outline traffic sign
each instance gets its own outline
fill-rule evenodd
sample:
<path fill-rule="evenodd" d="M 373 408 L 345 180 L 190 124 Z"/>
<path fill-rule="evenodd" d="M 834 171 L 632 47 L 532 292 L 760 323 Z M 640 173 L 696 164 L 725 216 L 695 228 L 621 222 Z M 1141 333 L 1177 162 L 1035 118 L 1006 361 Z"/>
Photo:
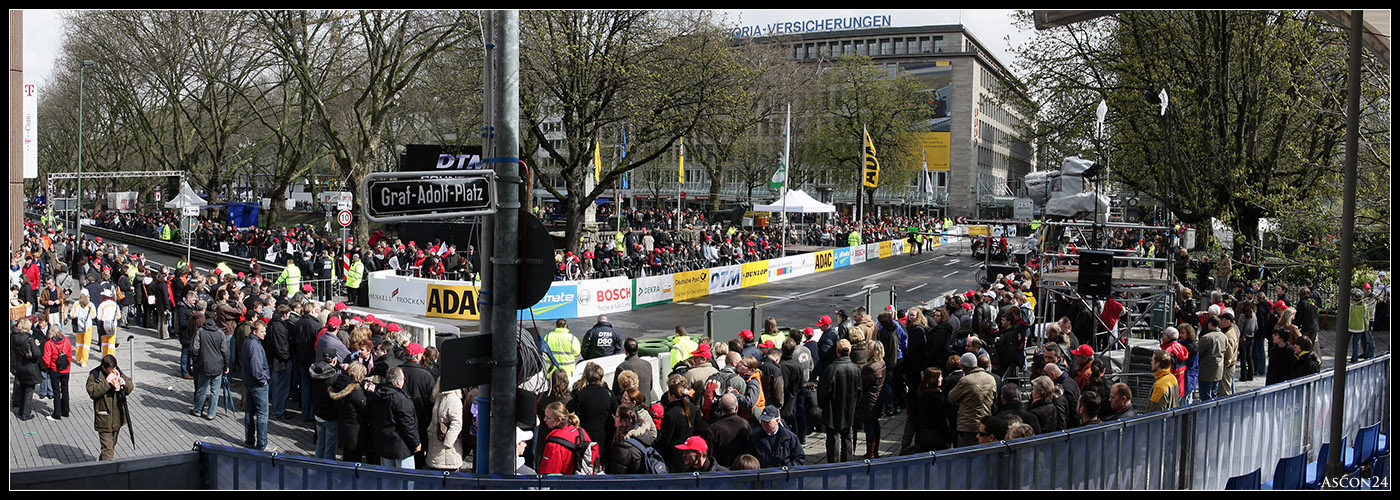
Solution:
<path fill-rule="evenodd" d="M 342 210 L 338 212 L 337 219 L 338 223 L 343 227 L 347 227 L 351 224 L 352 218 L 352 213 L 348 210 Z"/>
<path fill-rule="evenodd" d="M 494 214 L 496 210 L 495 183 L 495 172 L 491 170 L 469 170 L 449 172 L 417 172 L 373 173 L 366 176 L 362 186 L 364 199 L 365 214 L 370 222 L 393 222 L 417 220 L 436 220 L 469 216 Z"/>
<path fill-rule="evenodd" d="M 198 206 L 183 206 L 182 212 L 185 217 L 197 217 L 200 210 Z"/>

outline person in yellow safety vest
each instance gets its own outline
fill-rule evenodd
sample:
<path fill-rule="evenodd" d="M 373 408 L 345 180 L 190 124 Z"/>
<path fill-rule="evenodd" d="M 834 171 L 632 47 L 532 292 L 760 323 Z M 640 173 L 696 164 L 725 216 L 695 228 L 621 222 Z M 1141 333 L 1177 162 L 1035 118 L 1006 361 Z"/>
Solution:
<path fill-rule="evenodd" d="M 673 347 L 670 351 L 670 359 L 669 363 L 673 367 L 678 363 L 689 358 L 694 351 L 698 348 L 698 343 L 692 339 L 683 326 L 676 326 L 674 335 L 669 339 L 672 343 Z"/>
<path fill-rule="evenodd" d="M 784 333 L 778 329 L 777 323 L 775 317 L 769 317 L 765 319 L 763 332 L 759 337 L 759 343 L 761 344 L 767 341 L 771 341 L 776 346 L 780 346 L 786 337 Z"/>
<path fill-rule="evenodd" d="M 274 286 L 285 281 L 287 289 L 287 296 L 290 297 L 294 295 L 299 291 L 301 283 L 301 275 L 300 270 L 293 259 L 288 259 L 283 272 L 279 275 L 278 279 L 274 282 Z"/>
<path fill-rule="evenodd" d="M 1041 224 L 1041 221 L 1038 219 L 1031 221 L 1030 226 L 1031 231 L 1037 231 Z"/>
<path fill-rule="evenodd" d="M 861 244 L 861 236 L 858 230 L 853 230 L 848 237 L 848 246 L 855 246 Z"/>
<path fill-rule="evenodd" d="M 614 237 L 616 248 L 625 251 L 625 238 L 622 230 L 616 232 Z"/>
<path fill-rule="evenodd" d="M 220 262 L 216 265 L 216 269 L 221 273 L 220 279 L 222 279 L 222 275 L 226 275 L 231 276 L 235 275 L 231 268 L 224 262 Z"/>
<path fill-rule="evenodd" d="M 189 263 L 183 259 L 185 258 L 181 258 L 177 261 L 177 265 L 176 267 L 177 269 L 181 269 L 188 268 Z"/>
<path fill-rule="evenodd" d="M 171 233 L 171 225 L 168 223 L 162 226 L 161 239 L 166 241 L 170 241 L 172 236 Z"/>
<path fill-rule="evenodd" d="M 544 337 L 545 347 L 547 351 L 547 358 L 552 357 L 553 361 L 558 364 L 558 369 L 562 369 L 570 379 L 575 368 L 575 361 L 581 354 L 581 341 L 568 330 L 566 319 L 556 319 L 556 328 Z M 546 374 L 552 376 L 556 368 L 552 363 L 546 366 Z"/>
<path fill-rule="evenodd" d="M 353 257 L 354 261 L 350 268 L 346 273 L 346 285 L 348 289 L 348 293 L 351 304 L 357 306 L 368 306 L 368 303 L 361 304 L 360 291 L 364 277 L 364 264 L 358 254 Z"/>

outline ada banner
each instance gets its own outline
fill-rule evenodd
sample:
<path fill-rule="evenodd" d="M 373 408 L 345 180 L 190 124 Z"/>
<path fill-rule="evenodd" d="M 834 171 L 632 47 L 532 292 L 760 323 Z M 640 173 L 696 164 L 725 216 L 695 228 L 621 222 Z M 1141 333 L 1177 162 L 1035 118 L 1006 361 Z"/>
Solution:
<path fill-rule="evenodd" d="M 668 274 L 661 276 L 644 277 L 633 280 L 633 308 L 641 307 L 665 303 L 672 299 L 673 291 L 673 275 Z"/>
<path fill-rule="evenodd" d="M 709 283 L 710 269 L 701 269 L 699 270 L 683 272 L 674 274 L 673 301 L 677 302 L 705 296 L 710 293 Z"/>
<path fill-rule="evenodd" d="M 426 316 L 433 317 L 455 319 L 479 319 L 478 294 L 479 287 L 474 286 L 463 286 L 432 284 L 427 284 L 427 293 Z"/>
<path fill-rule="evenodd" d="M 838 247 L 831 251 L 834 258 L 833 268 L 842 268 L 851 265 L 852 259 L 852 249 L 849 247 Z"/>
<path fill-rule="evenodd" d="M 742 269 L 741 265 L 726 266 L 718 267 L 708 269 L 710 273 L 709 280 L 709 293 L 711 294 L 738 289 L 741 284 L 741 277 Z"/>
<path fill-rule="evenodd" d="M 625 277 L 612 277 L 608 278 L 582 281 L 577 284 L 577 312 L 579 317 L 585 317 L 603 314 L 627 311 L 631 309 L 632 301 L 632 285 L 631 280 Z"/>
<path fill-rule="evenodd" d="M 768 282 L 774 282 L 779 281 L 794 277 L 794 272 L 797 261 L 796 257 L 781 257 L 783 258 L 770 259 L 768 266 Z"/>
<path fill-rule="evenodd" d="M 866 260 L 866 247 L 863 245 L 856 245 L 849 248 L 851 254 L 850 257 L 850 265 L 854 265 L 864 263 Z"/>
<path fill-rule="evenodd" d="M 741 264 L 742 275 L 740 287 L 748 287 L 767 283 L 769 280 L 769 259 L 760 261 Z"/>
<path fill-rule="evenodd" d="M 818 272 L 831 271 L 834 267 L 834 259 L 833 250 L 826 250 L 815 253 L 815 271 Z"/>

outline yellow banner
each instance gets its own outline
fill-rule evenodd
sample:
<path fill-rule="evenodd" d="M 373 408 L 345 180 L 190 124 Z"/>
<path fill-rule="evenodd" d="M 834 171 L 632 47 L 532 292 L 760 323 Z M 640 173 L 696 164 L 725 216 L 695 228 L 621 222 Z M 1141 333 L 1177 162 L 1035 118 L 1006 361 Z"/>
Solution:
<path fill-rule="evenodd" d="M 677 302 L 694 298 L 702 297 L 708 295 L 709 291 L 709 268 L 678 273 L 674 274 L 673 297 L 673 302 Z"/>
<path fill-rule="evenodd" d="M 479 319 L 478 296 L 479 287 L 428 284 L 426 316 L 431 317 L 455 319 Z"/>
<path fill-rule="evenodd" d="M 768 283 L 769 264 L 769 260 L 756 261 L 758 262 L 743 263 L 741 267 L 742 272 L 741 287 L 746 287 Z"/>
<path fill-rule="evenodd" d="M 892 241 L 882 241 L 879 245 L 879 258 L 890 258 L 893 254 L 893 246 Z"/>
<path fill-rule="evenodd" d="M 867 131 L 863 131 L 864 135 L 864 165 L 863 186 L 870 188 L 874 188 L 878 187 L 880 167 L 878 161 L 875 147 Z"/>
<path fill-rule="evenodd" d="M 820 272 L 832 270 L 834 267 L 834 250 L 824 250 L 826 251 L 817 252 L 815 256 L 815 268 L 816 272 Z"/>
<path fill-rule="evenodd" d="M 950 132 L 921 132 L 916 134 L 917 139 L 926 159 L 929 171 L 950 171 L 950 153 L 951 147 Z"/>
<path fill-rule="evenodd" d="M 983 225 L 977 225 L 973 226 L 968 226 L 968 235 L 973 236 L 988 236 L 990 233 L 989 226 Z"/>

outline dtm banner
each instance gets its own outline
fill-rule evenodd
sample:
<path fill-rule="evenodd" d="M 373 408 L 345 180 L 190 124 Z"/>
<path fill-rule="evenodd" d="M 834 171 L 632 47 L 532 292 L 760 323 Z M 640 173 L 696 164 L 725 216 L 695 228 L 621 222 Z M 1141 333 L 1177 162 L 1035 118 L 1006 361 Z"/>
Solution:
<path fill-rule="evenodd" d="M 630 311 L 632 304 L 632 280 L 625 277 L 608 278 L 582 281 L 577 284 L 577 311 L 578 317 L 587 317 L 602 314 Z"/>
<path fill-rule="evenodd" d="M 677 302 L 705 296 L 710 293 L 709 280 L 709 276 L 710 269 L 702 269 L 698 270 L 683 272 L 674 274 L 673 301 Z"/>
<path fill-rule="evenodd" d="M 768 266 L 768 282 L 776 282 L 791 278 L 796 276 L 794 273 L 797 262 L 796 257 L 781 257 L 783 258 L 770 259 Z"/>
<path fill-rule="evenodd" d="M 815 262 L 816 272 L 822 272 L 834 269 L 834 250 L 826 250 L 815 253 Z"/>
<path fill-rule="evenodd" d="M 709 293 L 712 294 L 739 289 L 741 285 L 741 279 L 742 269 L 741 265 L 731 265 L 712 268 L 709 269 L 710 274 L 709 279 Z"/>
<path fill-rule="evenodd" d="M 742 275 L 740 286 L 747 287 L 764 284 L 769 282 L 769 259 L 760 261 L 741 264 Z"/>
<path fill-rule="evenodd" d="M 671 301 L 673 294 L 673 279 L 675 275 L 644 277 L 633 280 L 633 292 L 632 307 L 636 308 L 666 303 Z"/>
<path fill-rule="evenodd" d="M 849 247 L 838 247 L 831 251 L 834 258 L 833 268 L 842 268 L 851 265 L 852 261 L 852 249 Z"/>
<path fill-rule="evenodd" d="M 431 317 L 455 319 L 479 319 L 479 306 L 478 293 L 479 287 L 473 286 L 458 286 L 433 283 L 426 285 L 427 293 L 426 316 Z"/>

